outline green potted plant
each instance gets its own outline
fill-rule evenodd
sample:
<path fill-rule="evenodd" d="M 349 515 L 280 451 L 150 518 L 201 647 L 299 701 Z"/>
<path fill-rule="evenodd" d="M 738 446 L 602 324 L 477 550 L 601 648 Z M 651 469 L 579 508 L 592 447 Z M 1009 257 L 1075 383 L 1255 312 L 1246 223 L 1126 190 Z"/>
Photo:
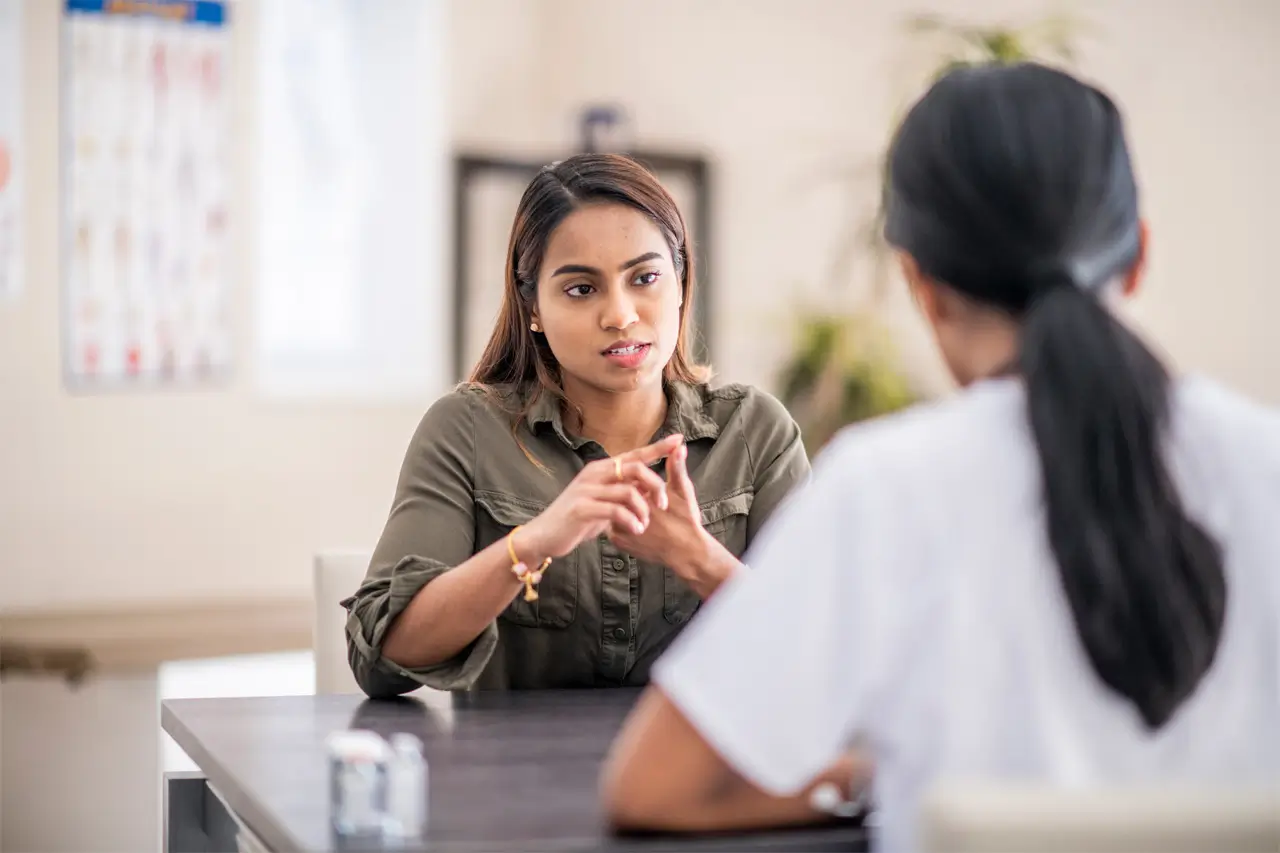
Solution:
<path fill-rule="evenodd" d="M 779 397 L 801 425 L 810 455 L 816 453 L 834 434 L 848 424 L 896 411 L 918 401 L 922 396 L 901 367 L 897 337 L 883 310 L 890 283 L 890 253 L 882 238 L 884 211 L 882 204 L 887 151 L 878 156 L 873 169 L 876 202 L 869 214 L 854 219 L 843 230 L 829 275 L 838 288 L 837 300 L 800 314 L 794 338 L 794 347 L 779 376 Z M 906 30 L 931 52 L 925 85 L 957 67 L 990 62 L 1014 62 L 1032 59 L 1073 63 L 1079 24 L 1068 17 L 1050 17 L 1022 27 L 969 25 L 934 16 L 916 16 L 908 20 Z M 868 170 L 852 173 L 863 187 Z M 854 275 L 855 266 L 865 271 Z"/>

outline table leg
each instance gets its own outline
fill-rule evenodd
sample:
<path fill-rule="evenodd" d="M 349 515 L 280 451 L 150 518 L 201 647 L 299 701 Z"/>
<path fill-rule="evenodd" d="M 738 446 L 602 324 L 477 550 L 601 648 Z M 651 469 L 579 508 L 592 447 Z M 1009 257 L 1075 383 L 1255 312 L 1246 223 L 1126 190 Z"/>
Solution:
<path fill-rule="evenodd" d="M 196 772 L 172 772 L 164 774 L 163 789 L 163 853 L 239 853 L 238 826 L 221 801 L 209 788 L 203 775 Z"/>

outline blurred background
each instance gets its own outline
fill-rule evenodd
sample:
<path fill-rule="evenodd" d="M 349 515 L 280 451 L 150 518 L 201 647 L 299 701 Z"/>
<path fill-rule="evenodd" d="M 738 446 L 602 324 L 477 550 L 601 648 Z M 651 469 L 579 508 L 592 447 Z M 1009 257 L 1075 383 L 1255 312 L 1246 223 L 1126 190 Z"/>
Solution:
<path fill-rule="evenodd" d="M 1209 374 L 1268 403 L 1280 404 L 1280 296 L 1266 249 L 1276 220 L 1280 6 L 1270 0 L 1125 0 L 1045 3 L 1020 0 L 245 0 L 193 3 L 0 0 L 0 848 L 7 850 L 149 850 L 159 837 L 160 771 L 185 761 L 158 733 L 160 698 L 311 691 L 315 556 L 370 549 L 382 527 L 405 446 L 424 409 L 470 369 L 496 312 L 510 215 L 532 168 L 586 148 L 635 152 L 669 184 L 694 228 L 704 289 L 696 305 L 702 345 L 721 380 L 755 383 L 780 396 L 804 426 L 812 453 L 840 426 L 952 391 L 877 238 L 880 165 L 895 119 L 936 73 L 956 62 L 1031 56 L 1069 67 L 1110 91 L 1125 112 L 1152 236 L 1149 276 L 1131 318 L 1179 369 Z"/>

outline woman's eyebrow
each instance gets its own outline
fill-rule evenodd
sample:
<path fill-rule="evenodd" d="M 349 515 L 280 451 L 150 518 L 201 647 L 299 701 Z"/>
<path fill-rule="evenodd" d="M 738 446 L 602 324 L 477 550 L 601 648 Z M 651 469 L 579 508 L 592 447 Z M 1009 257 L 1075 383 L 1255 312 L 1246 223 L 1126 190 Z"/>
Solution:
<path fill-rule="evenodd" d="M 619 266 L 618 270 L 621 272 L 644 262 L 652 260 L 657 260 L 663 257 L 659 252 L 652 251 L 641 255 Z"/>
<path fill-rule="evenodd" d="M 577 274 L 600 275 L 600 270 L 594 267 L 578 264 L 567 264 L 559 267 L 552 273 L 552 277 L 568 274 Z M 664 256 L 659 252 L 650 251 L 622 264 L 617 268 L 621 272 L 647 261 L 660 259 Z"/>
<path fill-rule="evenodd" d="M 580 274 L 599 275 L 601 271 L 596 268 L 590 266 L 575 264 L 566 264 L 556 269 L 552 275 L 553 277 L 568 274 Z"/>

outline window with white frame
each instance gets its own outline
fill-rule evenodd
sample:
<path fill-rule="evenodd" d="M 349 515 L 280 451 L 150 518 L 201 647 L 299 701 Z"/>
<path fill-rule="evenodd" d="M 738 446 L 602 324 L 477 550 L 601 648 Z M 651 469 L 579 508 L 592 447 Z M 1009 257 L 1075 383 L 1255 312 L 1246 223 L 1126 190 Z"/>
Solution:
<path fill-rule="evenodd" d="M 449 377 L 445 246 L 449 140 L 446 125 L 445 0 L 266 0 L 257 5 L 256 124 L 251 222 L 256 225 L 255 370 L 258 389 L 273 397 L 416 398 L 439 391 Z"/>

